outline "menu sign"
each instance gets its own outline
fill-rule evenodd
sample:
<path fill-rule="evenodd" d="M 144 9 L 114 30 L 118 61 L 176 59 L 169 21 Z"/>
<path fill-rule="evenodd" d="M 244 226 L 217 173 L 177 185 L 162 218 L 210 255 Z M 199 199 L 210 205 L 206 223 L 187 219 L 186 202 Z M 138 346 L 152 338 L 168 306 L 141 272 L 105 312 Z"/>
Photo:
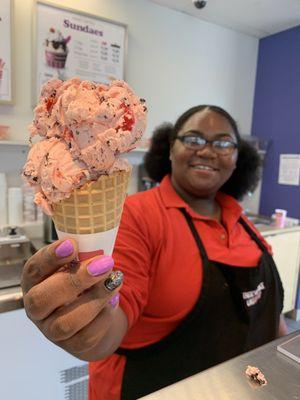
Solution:
<path fill-rule="evenodd" d="M 12 74 L 11 70 L 12 66 L 11 59 L 12 52 L 11 39 L 11 29 L 12 9 L 11 0 L 0 0 L 0 103 L 12 103 Z"/>
<path fill-rule="evenodd" d="M 103 19 L 99 17 L 69 9 L 55 6 L 37 1 L 35 33 L 36 37 L 35 44 L 35 56 L 36 78 L 33 103 L 36 103 L 42 84 L 46 81 L 54 77 L 62 80 L 66 80 L 75 76 L 100 83 L 107 83 L 112 79 L 124 79 L 124 72 L 126 37 L 126 26 L 118 23 Z"/>

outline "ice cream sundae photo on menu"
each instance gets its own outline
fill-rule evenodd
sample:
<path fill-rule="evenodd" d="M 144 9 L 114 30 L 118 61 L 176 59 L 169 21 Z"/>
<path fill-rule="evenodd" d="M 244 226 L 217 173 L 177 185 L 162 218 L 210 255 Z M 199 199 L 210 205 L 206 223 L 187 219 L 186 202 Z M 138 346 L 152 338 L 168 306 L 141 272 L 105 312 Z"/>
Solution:
<path fill-rule="evenodd" d="M 75 78 L 65 81 L 53 79 L 43 85 L 38 105 L 34 111 L 34 119 L 29 128 L 31 139 L 37 135 L 41 139 L 31 145 L 26 164 L 23 169 L 23 176 L 36 191 L 35 202 L 43 208 L 44 212 L 52 216 L 60 238 L 73 237 L 77 240 L 82 259 L 98 252 L 100 243 L 102 252 L 111 254 L 118 227 L 131 171 L 130 163 L 119 155 L 133 149 L 145 130 L 147 110 L 143 99 L 139 99 L 128 85 L 122 81 L 113 81 L 109 85 L 99 84 Z"/>
<path fill-rule="evenodd" d="M 61 32 L 52 27 L 51 27 L 47 38 L 44 43 L 45 51 L 46 64 L 50 67 L 58 69 L 64 69 L 68 53 L 68 47 L 67 45 L 71 39 L 71 36 L 64 38 Z"/>

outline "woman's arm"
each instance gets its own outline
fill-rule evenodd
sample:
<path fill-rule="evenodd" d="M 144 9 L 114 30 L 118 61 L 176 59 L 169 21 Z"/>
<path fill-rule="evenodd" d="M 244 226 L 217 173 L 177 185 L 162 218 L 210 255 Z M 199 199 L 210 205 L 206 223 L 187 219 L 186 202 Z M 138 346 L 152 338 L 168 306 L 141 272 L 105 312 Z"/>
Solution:
<path fill-rule="evenodd" d="M 120 271 L 118 277 L 110 287 L 106 286 L 107 280 L 110 276 L 114 264 L 112 258 L 107 256 L 101 256 L 70 266 L 69 263 L 76 258 L 77 252 L 76 241 L 70 240 L 59 241 L 43 248 L 29 259 L 23 269 L 22 283 L 24 307 L 28 316 L 48 339 L 71 354 L 81 359 L 88 360 L 92 357 L 102 358 L 115 350 L 119 345 L 127 330 L 127 321 L 125 316 L 118 306 L 118 293 L 122 285 L 122 275 Z"/>

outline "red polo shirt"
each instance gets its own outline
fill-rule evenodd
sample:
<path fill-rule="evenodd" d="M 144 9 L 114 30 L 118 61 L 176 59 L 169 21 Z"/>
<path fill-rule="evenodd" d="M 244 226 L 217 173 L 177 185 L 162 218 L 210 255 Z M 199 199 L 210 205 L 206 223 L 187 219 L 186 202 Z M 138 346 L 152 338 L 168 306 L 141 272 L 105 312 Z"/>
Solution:
<path fill-rule="evenodd" d="M 262 252 L 237 221 L 242 214 L 242 209 L 236 200 L 226 194 L 218 193 L 216 198 L 222 210 L 222 223 L 208 217 L 202 216 L 193 211 L 174 190 L 169 177 L 165 177 L 159 187 L 145 192 L 141 192 L 127 198 L 125 204 L 113 255 L 116 266 L 124 272 L 124 284 L 121 291 L 120 305 L 128 317 L 129 329 L 121 347 L 134 348 L 148 345 L 157 341 L 169 334 L 192 309 L 198 298 L 202 282 L 202 262 L 196 244 L 184 217 L 178 208 L 185 208 L 192 218 L 196 228 L 205 246 L 209 259 L 234 266 L 252 267 L 257 265 Z M 124 356 L 114 355 L 104 360 L 90 364 L 90 400 L 119 400 L 123 372 L 126 360 Z M 266 243 L 258 231 L 252 226 L 262 241 Z"/>

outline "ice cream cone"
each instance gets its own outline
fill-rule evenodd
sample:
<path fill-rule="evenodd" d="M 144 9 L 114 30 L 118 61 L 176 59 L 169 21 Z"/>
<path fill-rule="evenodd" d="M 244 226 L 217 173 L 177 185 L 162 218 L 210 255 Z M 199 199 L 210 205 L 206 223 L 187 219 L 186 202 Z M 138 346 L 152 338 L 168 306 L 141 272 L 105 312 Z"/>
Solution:
<path fill-rule="evenodd" d="M 108 175 L 101 175 L 97 181 L 93 181 L 86 184 L 82 187 L 74 190 L 69 198 L 53 205 L 53 218 L 59 239 L 63 239 L 67 237 L 76 239 L 79 247 L 79 259 L 82 260 L 100 254 L 112 255 L 115 240 L 117 233 L 130 176 L 130 171 L 118 171 Z"/>
<path fill-rule="evenodd" d="M 129 162 L 121 156 L 133 149 L 145 130 L 147 110 L 144 99 L 139 98 L 125 81 L 114 81 L 107 85 L 84 80 L 75 77 L 65 81 L 53 79 L 45 83 L 42 88 L 39 103 L 35 109 L 35 116 L 29 128 L 31 138 L 38 134 L 41 138 L 32 145 L 22 172 L 23 177 L 35 190 L 35 203 L 43 208 L 46 214 L 53 214 L 53 218 L 59 238 L 73 237 L 79 244 L 80 259 L 87 258 L 100 252 L 110 255 L 112 253 L 121 215 L 131 168 Z M 69 38 L 63 38 L 61 33 L 52 28 L 45 43 L 45 50 L 60 53 L 68 51 L 66 46 Z"/>

